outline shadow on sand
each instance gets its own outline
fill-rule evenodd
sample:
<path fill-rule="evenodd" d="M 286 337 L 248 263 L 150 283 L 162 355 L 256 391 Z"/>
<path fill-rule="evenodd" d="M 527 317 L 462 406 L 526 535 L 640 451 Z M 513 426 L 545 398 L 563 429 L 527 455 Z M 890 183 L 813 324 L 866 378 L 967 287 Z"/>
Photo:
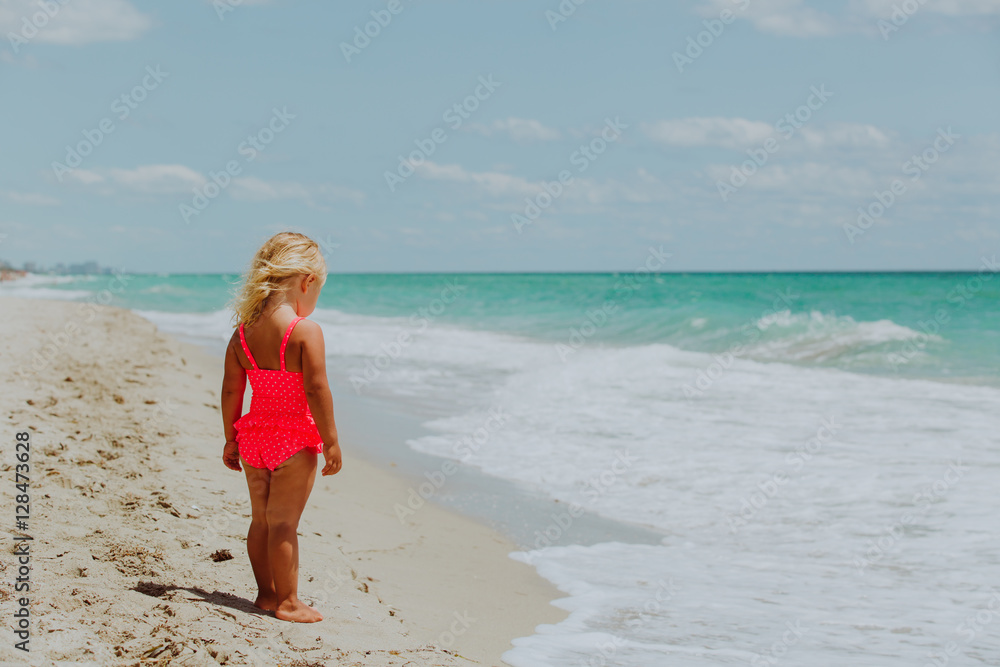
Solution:
<path fill-rule="evenodd" d="M 267 612 L 254 606 L 252 601 L 229 593 L 216 591 L 208 592 L 198 587 L 186 587 L 161 584 L 149 581 L 141 581 L 131 589 L 155 598 L 174 599 L 170 594 L 175 591 L 183 591 L 198 597 L 194 598 L 187 598 L 193 600 L 202 600 L 220 607 L 224 607 L 249 614 L 273 616 L 273 612 Z"/>

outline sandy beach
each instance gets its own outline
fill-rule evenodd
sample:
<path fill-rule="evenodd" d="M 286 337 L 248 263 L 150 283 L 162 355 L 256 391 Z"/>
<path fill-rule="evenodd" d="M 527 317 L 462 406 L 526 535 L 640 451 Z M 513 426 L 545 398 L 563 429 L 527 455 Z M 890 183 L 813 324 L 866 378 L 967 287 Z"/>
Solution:
<path fill-rule="evenodd" d="M 31 431 L 31 604 L 30 654 L 14 650 L 10 634 L 0 650 L 2 664 L 185 665 L 499 665 L 513 638 L 531 635 L 538 624 L 559 622 L 566 614 L 550 603 L 562 594 L 527 565 L 507 557 L 518 547 L 482 525 L 430 503 L 401 524 L 392 508 L 406 501 L 408 487 L 400 476 L 362 459 L 365 442 L 344 441 L 345 469 L 334 477 L 318 479 L 300 526 L 301 561 L 300 596 L 323 611 L 324 621 L 310 626 L 281 622 L 251 606 L 255 586 L 244 547 L 250 515 L 244 478 L 221 464 L 222 428 L 218 400 L 222 361 L 158 331 L 153 324 L 128 310 L 70 302 L 1 298 L 0 311 L 0 409 L 5 423 L 7 506 L 14 510 L 14 432 Z M 6 582 L 15 579 L 16 562 L 10 554 L 0 564 Z M 5 587 L 4 608 L 13 609 L 13 595 Z M 338 422 L 351 421 L 351 413 L 337 413 Z"/>

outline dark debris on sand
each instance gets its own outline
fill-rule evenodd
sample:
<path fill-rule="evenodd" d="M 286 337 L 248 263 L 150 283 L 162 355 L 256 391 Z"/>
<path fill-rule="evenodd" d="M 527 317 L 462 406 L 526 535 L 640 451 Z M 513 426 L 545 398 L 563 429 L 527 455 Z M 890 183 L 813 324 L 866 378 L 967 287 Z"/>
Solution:
<path fill-rule="evenodd" d="M 220 562 L 230 560 L 234 558 L 234 557 L 228 549 L 220 549 L 211 554 L 211 559 L 215 562 Z"/>

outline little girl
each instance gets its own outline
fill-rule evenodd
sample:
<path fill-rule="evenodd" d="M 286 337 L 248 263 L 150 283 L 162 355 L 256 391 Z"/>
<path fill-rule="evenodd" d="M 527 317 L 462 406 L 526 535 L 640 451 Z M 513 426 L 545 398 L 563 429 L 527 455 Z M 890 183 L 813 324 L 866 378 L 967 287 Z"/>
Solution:
<path fill-rule="evenodd" d="M 233 304 L 238 325 L 226 352 L 221 404 L 226 439 L 222 460 L 229 469 L 245 471 L 253 514 L 247 538 L 247 550 L 259 591 L 254 605 L 273 612 L 278 619 L 299 622 L 322 621 L 320 613 L 297 598 L 298 566 L 297 525 L 314 483 L 318 453 L 326 459 L 321 475 L 337 474 L 342 464 L 326 371 L 324 341 L 320 325 L 303 318 L 313 312 L 327 276 L 325 261 L 316 243 L 302 234 L 287 232 L 274 235 L 255 253 L 243 286 Z M 253 395 L 249 412 L 241 416 L 246 379 L 249 375 Z"/>

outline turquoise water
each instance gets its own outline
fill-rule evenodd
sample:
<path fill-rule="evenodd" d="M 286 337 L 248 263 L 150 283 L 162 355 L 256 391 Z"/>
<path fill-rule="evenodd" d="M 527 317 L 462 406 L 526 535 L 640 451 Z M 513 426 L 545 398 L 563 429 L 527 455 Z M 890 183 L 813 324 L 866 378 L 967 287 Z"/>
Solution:
<path fill-rule="evenodd" d="M 517 557 L 567 593 L 557 604 L 571 613 L 566 620 L 515 642 L 503 659 L 515 667 L 577 667 L 582 664 L 614 664 L 632 667 L 772 664 L 791 624 L 805 633 L 781 648 L 783 665 L 931 665 L 947 653 L 965 665 L 1000 665 L 1000 634 L 962 629 L 963 618 L 996 619 L 993 587 L 1000 575 L 994 503 L 1000 465 L 1000 316 L 997 311 L 1000 280 L 975 274 L 331 275 L 311 319 L 322 325 L 329 369 L 338 396 L 351 391 L 374 398 L 379 410 L 417 415 L 424 429 L 404 444 L 442 463 L 412 473 L 419 479 L 444 479 L 440 486 L 422 483 L 414 493 L 444 499 L 461 494 L 442 472 L 450 460 L 558 501 Z M 0 294 L 107 302 L 132 309 L 166 331 L 221 353 L 232 334 L 231 314 L 224 309 L 237 275 L 30 278 L 0 287 Z M 663 536 L 661 544 L 588 543 L 566 509 L 574 507 Z"/>
<path fill-rule="evenodd" d="M 663 342 L 687 350 L 722 354 L 736 350 L 743 358 L 840 368 L 860 372 L 992 384 L 1000 382 L 1000 280 L 987 270 L 982 273 L 800 274 L 662 274 L 654 277 L 623 274 L 330 275 L 320 298 L 319 308 L 379 317 L 409 317 L 422 312 L 434 321 L 471 329 L 493 331 L 570 344 L 581 336 L 587 345 L 626 346 Z M 208 313 L 223 310 L 240 276 L 229 274 L 197 275 L 130 275 L 123 289 L 111 291 L 111 304 L 133 309 L 169 313 Z M 113 280 L 105 275 L 70 278 L 45 288 L 78 294 L 103 290 Z M 448 303 L 439 305 L 437 314 L 427 311 L 450 283 L 455 286 Z M 604 318 L 598 310 L 610 303 Z"/>

